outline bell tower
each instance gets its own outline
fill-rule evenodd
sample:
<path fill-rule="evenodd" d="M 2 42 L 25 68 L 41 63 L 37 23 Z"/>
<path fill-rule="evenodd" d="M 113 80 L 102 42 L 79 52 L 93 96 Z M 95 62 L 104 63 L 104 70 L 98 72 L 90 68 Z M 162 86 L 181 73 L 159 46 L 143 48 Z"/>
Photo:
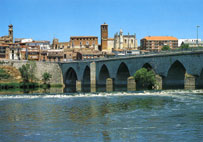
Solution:
<path fill-rule="evenodd" d="M 55 38 L 54 37 L 52 44 L 52 49 L 58 49 L 58 46 L 57 48 L 59 41 L 59 40 Z"/>
<path fill-rule="evenodd" d="M 13 25 L 11 24 L 7 27 L 9 27 L 8 33 L 9 31 L 10 42 L 13 43 Z"/>
<path fill-rule="evenodd" d="M 107 50 L 108 46 L 107 44 L 108 38 L 108 24 L 105 23 L 101 25 L 101 48 L 102 52 L 103 50 Z"/>

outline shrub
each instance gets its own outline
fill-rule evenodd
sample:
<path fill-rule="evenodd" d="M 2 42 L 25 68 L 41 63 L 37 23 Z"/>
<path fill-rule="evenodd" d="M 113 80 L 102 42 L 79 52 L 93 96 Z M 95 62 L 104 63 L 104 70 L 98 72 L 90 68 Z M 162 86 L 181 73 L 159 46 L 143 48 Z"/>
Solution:
<path fill-rule="evenodd" d="M 142 68 L 137 71 L 136 72 L 134 75 L 135 81 L 139 84 L 140 84 L 142 88 L 145 88 L 152 89 L 152 88 L 155 84 L 156 82 L 155 77 L 155 73 L 151 70 L 148 71 L 146 68 Z"/>
<path fill-rule="evenodd" d="M 0 79 L 8 79 L 10 76 L 4 69 L 0 68 Z"/>
<path fill-rule="evenodd" d="M 23 66 L 19 68 L 19 70 L 21 74 L 23 80 L 23 84 L 24 83 L 32 82 L 36 80 L 36 78 L 34 74 L 35 74 L 36 63 L 34 62 L 30 62 L 24 65 L 21 65 Z"/>
<path fill-rule="evenodd" d="M 45 85 L 46 83 L 47 85 L 47 81 L 48 83 L 52 77 L 53 76 L 49 73 L 45 72 L 42 76 L 43 79 L 42 79 Z"/>
<path fill-rule="evenodd" d="M 166 51 L 170 50 L 170 47 L 168 45 L 164 45 L 162 48 L 162 51 Z"/>
<path fill-rule="evenodd" d="M 183 49 L 189 49 L 189 45 L 187 44 L 182 44 L 180 48 Z"/>

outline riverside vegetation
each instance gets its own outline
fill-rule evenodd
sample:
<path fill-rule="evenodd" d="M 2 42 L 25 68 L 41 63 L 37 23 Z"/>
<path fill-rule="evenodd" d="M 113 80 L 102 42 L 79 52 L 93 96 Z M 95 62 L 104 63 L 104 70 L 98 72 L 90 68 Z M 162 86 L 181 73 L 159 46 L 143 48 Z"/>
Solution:
<path fill-rule="evenodd" d="M 151 70 L 144 68 L 140 68 L 142 69 L 137 70 L 135 74 L 134 75 L 135 80 L 137 84 L 137 89 L 145 89 L 149 90 L 148 89 L 150 90 L 155 88 L 156 84 L 155 74 L 153 70 Z"/>
<path fill-rule="evenodd" d="M 21 67 L 20 66 L 19 70 L 15 69 L 12 73 L 12 67 L 0 67 L 0 90 L 5 90 L 12 89 L 17 90 L 24 89 L 22 90 L 29 89 L 33 89 L 42 88 L 47 89 L 51 87 L 63 87 L 60 84 L 50 85 L 50 80 L 52 77 L 52 75 L 50 73 L 46 72 L 43 74 L 42 75 L 42 81 L 41 81 L 35 76 L 36 62 L 32 61 L 30 61 Z M 14 76 L 18 76 L 17 79 Z M 19 72 L 19 74 L 16 73 Z M 15 72 L 15 75 L 14 74 Z"/>

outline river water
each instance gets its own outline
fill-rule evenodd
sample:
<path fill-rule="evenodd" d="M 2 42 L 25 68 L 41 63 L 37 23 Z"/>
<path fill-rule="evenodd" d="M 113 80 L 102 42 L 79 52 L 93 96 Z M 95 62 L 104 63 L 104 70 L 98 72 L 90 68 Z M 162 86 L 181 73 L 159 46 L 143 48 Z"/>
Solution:
<path fill-rule="evenodd" d="M 148 91 L 128 93 L 124 92 L 107 93 L 65 94 L 47 94 L 0 95 L 0 141 L 5 142 L 42 142 L 51 141 L 58 142 L 101 142 L 99 141 L 108 142 L 163 142 L 203 142 L 203 90 L 190 91 L 176 90 L 172 90 L 170 91 L 158 91 L 152 92 Z"/>

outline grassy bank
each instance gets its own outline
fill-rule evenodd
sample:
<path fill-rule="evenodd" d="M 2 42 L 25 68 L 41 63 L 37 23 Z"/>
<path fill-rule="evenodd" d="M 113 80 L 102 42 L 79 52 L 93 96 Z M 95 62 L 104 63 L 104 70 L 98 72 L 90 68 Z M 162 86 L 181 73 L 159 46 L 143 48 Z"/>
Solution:
<path fill-rule="evenodd" d="M 54 85 L 47 84 L 31 83 L 0 83 L 0 90 L 16 89 L 30 89 L 45 88 L 52 88 L 50 87 L 56 88 L 60 88 L 64 86 L 61 84 L 52 84 Z"/>

